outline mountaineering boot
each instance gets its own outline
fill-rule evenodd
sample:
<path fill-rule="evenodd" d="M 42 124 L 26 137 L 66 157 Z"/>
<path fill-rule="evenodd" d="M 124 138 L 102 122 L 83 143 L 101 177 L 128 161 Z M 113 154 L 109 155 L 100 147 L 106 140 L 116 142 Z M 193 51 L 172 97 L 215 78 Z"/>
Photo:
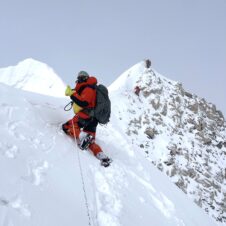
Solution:
<path fill-rule="evenodd" d="M 80 132 L 78 145 L 81 150 L 85 150 L 88 149 L 89 145 L 94 141 L 94 137 L 91 135 L 87 133 L 83 132 L 81 134 Z"/>
<path fill-rule="evenodd" d="M 104 152 L 100 152 L 95 156 L 101 161 L 101 165 L 105 167 L 108 167 L 112 161 L 111 159 L 106 156 Z"/>
<path fill-rule="evenodd" d="M 101 160 L 101 165 L 105 167 L 108 167 L 112 161 L 111 159 L 107 157 L 107 158 Z"/>

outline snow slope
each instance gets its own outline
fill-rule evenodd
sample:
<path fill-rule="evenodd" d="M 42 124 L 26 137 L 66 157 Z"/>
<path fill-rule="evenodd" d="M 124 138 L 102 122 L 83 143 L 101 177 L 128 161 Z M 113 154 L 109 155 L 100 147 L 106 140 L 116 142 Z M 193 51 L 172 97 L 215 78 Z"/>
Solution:
<path fill-rule="evenodd" d="M 63 108 L 69 99 L 45 96 L 21 90 L 0 84 L 0 199 L 0 226 L 47 226 L 78 225 L 83 226 L 88 225 L 87 209 L 86 208 L 79 164 L 80 158 L 89 210 L 91 225 L 100 226 L 135 226 L 139 225 L 146 226 L 154 225 L 159 226 L 212 226 L 217 225 L 182 192 L 171 182 L 169 178 L 149 163 L 130 143 L 127 136 L 119 131 L 120 124 L 113 113 L 111 123 L 106 127 L 99 127 L 97 141 L 108 155 L 114 160 L 110 168 L 101 167 L 99 162 L 90 152 L 79 150 L 76 146 L 74 140 L 65 135 L 61 129 L 61 124 L 72 117 L 72 112 L 63 112 Z"/>
<path fill-rule="evenodd" d="M 117 130 L 122 134 L 126 134 L 128 141 L 138 153 L 142 154 L 145 158 L 171 178 L 172 181 L 210 215 L 218 221 L 226 225 L 226 173 L 225 169 L 226 163 L 226 124 L 223 116 L 221 112 L 217 110 L 215 106 L 204 99 L 196 96 L 185 91 L 180 83 L 172 81 L 161 75 L 152 68 L 146 68 L 145 61 L 137 64 L 121 75 L 109 88 L 112 102 L 112 109 L 114 109 L 114 123 L 118 121 L 118 126 Z M 134 93 L 135 86 L 141 87 L 139 96 Z"/>
<path fill-rule="evenodd" d="M 37 93 L 53 96 L 58 96 L 60 97 L 64 95 L 65 85 L 63 82 L 49 66 L 43 63 L 30 58 L 18 63 L 16 66 L 12 66 L 5 68 L 0 69 L 0 82 L 11 86 L 17 88 Z"/>

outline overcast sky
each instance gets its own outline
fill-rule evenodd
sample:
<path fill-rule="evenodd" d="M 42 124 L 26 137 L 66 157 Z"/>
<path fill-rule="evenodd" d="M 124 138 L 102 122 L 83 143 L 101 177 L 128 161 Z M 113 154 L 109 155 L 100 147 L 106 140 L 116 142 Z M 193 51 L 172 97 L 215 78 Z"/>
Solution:
<path fill-rule="evenodd" d="M 86 70 L 91 74 L 97 76 L 100 81 L 108 85 L 118 77 L 124 71 L 143 59 L 150 58 L 153 66 L 158 72 L 171 79 L 182 82 L 185 89 L 214 103 L 226 115 L 226 0 L 101 0 L 0 0 L 0 67 L 14 65 L 26 58 L 32 58 L 46 63 L 54 69 L 66 83 L 73 85 L 76 73 L 80 70 Z"/>

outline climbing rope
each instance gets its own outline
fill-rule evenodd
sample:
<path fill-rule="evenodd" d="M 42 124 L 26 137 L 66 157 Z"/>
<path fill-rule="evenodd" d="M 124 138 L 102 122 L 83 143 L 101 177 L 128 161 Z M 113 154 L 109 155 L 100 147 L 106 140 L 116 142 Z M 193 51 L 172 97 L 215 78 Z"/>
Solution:
<path fill-rule="evenodd" d="M 77 151 L 77 155 L 79 164 L 80 174 L 81 177 L 83 190 L 85 203 L 86 207 L 87 214 L 89 222 L 89 226 L 91 226 L 91 220 L 89 208 L 87 196 L 85 186 L 83 173 L 81 163 L 79 152 L 80 151 Z M 73 128 L 74 138 L 75 142 L 77 143 L 75 135 L 75 131 L 73 119 L 72 120 L 72 124 Z"/>

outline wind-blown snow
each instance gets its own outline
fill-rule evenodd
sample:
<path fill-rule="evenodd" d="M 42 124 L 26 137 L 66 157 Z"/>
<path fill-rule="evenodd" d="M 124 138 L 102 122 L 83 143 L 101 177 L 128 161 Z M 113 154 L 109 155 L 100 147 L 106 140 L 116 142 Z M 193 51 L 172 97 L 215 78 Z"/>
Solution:
<path fill-rule="evenodd" d="M 73 116 L 72 112 L 64 112 L 63 107 L 69 101 L 66 99 L 49 97 L 12 88 L 6 85 L 0 84 L 0 179 L 0 226 L 47 226 L 78 225 L 83 226 L 88 225 L 88 220 L 78 160 L 80 157 L 91 220 L 91 225 L 100 226 L 135 226 L 139 225 L 146 226 L 154 225 L 159 226 L 212 226 L 216 225 L 213 221 L 170 181 L 168 177 L 158 170 L 131 145 L 127 136 L 118 129 L 121 123 L 113 113 L 111 123 L 106 127 L 99 127 L 97 135 L 97 141 L 102 147 L 106 154 L 114 160 L 109 168 L 100 167 L 99 161 L 89 152 L 79 150 L 76 146 L 74 140 L 65 135 L 61 129 L 61 124 Z"/>
<path fill-rule="evenodd" d="M 63 82 L 49 66 L 45 64 L 35 60 L 31 59 L 27 59 L 17 64 L 18 65 L 0 69 L 0 82 L 11 86 L 17 88 L 33 92 L 47 95 L 52 96 L 57 96 L 59 97 L 64 96 L 65 85 Z"/>

